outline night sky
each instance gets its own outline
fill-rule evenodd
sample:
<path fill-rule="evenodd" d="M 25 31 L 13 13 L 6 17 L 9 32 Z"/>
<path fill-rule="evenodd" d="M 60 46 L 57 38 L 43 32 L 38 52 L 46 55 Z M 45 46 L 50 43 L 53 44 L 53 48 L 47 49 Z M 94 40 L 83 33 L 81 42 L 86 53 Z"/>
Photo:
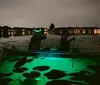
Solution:
<path fill-rule="evenodd" d="M 51 23 L 54 23 L 56 27 L 60 27 L 75 26 L 96 26 L 100 27 L 100 0 L 0 0 L 0 25 L 2 26 L 7 25 L 13 27 L 15 26 L 20 27 L 20 26 L 27 27 L 49 27 Z"/>

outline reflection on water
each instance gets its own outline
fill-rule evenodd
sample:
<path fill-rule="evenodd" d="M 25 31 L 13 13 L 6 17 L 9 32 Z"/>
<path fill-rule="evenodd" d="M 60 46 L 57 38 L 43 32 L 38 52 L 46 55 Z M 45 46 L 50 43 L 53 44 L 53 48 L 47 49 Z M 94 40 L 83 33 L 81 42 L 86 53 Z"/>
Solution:
<path fill-rule="evenodd" d="M 22 36 L 26 35 L 25 34 L 25 32 L 22 32 Z"/>
<path fill-rule="evenodd" d="M 3 38 L 7 38 L 12 36 L 16 37 L 17 36 L 23 36 L 28 35 L 32 35 L 34 33 L 26 32 L 22 32 L 18 33 L 14 31 L 15 32 L 5 32 L 7 33 L 0 32 L 0 38 L 3 37 Z"/>
<path fill-rule="evenodd" d="M 55 33 L 51 32 L 49 33 L 52 34 L 58 34 L 56 35 L 63 34 L 63 32 L 69 31 L 68 32 L 68 34 L 73 35 L 73 34 L 78 35 L 96 35 L 100 34 L 100 29 L 69 29 L 71 30 L 66 29 L 62 29 L 58 30 L 60 29 L 55 29 L 54 32 Z"/>
<path fill-rule="evenodd" d="M 29 72 L 33 71 L 33 67 L 41 66 L 45 65 L 51 67 L 47 70 L 41 71 L 39 71 L 41 75 L 39 77 L 35 78 L 36 80 L 36 81 L 31 79 L 27 80 L 29 79 L 25 80 L 27 79 L 21 74 L 24 74 L 20 72 L 18 73 L 14 72 L 13 75 L 10 76 L 10 78 L 11 78 L 15 81 L 10 82 L 10 85 L 24 85 L 20 83 L 22 82 L 23 83 L 31 82 L 30 83 L 30 85 L 32 85 L 33 85 L 32 81 L 34 81 L 34 85 L 42 85 L 46 85 L 47 82 L 51 80 L 49 79 L 45 76 L 43 75 L 46 73 L 51 71 L 52 70 L 57 70 L 65 72 L 68 75 L 63 77 L 63 79 L 69 80 L 71 81 L 70 77 L 71 79 L 70 74 L 69 76 L 68 74 L 81 71 L 84 70 L 92 73 L 93 71 L 88 69 L 89 64 L 90 65 L 94 65 L 94 63 L 98 64 L 99 66 L 99 64 L 100 63 L 96 62 L 100 60 L 96 59 L 91 60 L 93 59 L 81 58 L 75 58 L 74 61 L 74 67 L 72 67 L 72 58 L 51 58 L 53 57 L 49 58 L 42 59 L 38 58 L 36 59 L 34 58 L 34 60 L 30 63 L 27 62 L 22 66 L 25 67 L 29 68 L 28 71 L 23 72 L 26 73 L 31 73 Z M 14 66 L 16 62 L 14 61 L 12 62 L 8 60 L 5 60 L 9 62 L 4 62 L 2 67 L 1 65 L 0 68 L 1 69 L 0 72 L 7 73 L 13 72 L 12 71 L 13 69 L 13 65 Z M 32 56 L 29 56 L 26 58 L 30 59 L 34 57 L 34 56 L 30 57 Z M 77 84 L 80 85 L 85 85 L 83 84 Z M 29 84 L 23 84 L 25 85 L 29 85 Z M 85 79 L 82 80 L 85 81 Z M 57 85 L 59 84 L 54 84 Z M 63 84 L 66 85 L 68 84 Z M 20 55 L 19 57 L 21 57 Z M 52 85 L 51 83 L 50 85 Z M 70 85 L 72 85 L 71 83 Z"/>
<path fill-rule="evenodd" d="M 95 34 L 100 34 L 100 29 L 96 30 L 95 28 L 94 33 Z"/>

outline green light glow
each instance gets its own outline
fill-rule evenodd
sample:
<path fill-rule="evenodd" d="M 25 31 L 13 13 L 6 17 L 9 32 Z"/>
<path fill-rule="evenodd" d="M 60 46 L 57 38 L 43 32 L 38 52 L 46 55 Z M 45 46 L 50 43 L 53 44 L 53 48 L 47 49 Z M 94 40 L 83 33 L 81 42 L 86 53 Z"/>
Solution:
<path fill-rule="evenodd" d="M 45 84 L 48 80 L 47 78 L 42 75 L 47 72 L 48 72 L 53 69 L 56 69 L 61 70 L 67 73 L 71 73 L 73 72 L 82 70 L 87 69 L 86 66 L 87 65 L 93 64 L 94 63 L 93 60 L 89 59 L 81 58 L 75 58 L 74 61 L 74 66 L 72 69 L 72 58 L 59 58 L 51 57 L 54 55 L 49 55 L 49 57 L 46 57 L 46 54 L 44 58 L 38 58 L 36 59 L 37 58 L 32 58 L 32 56 L 29 56 L 28 59 L 34 59 L 32 62 L 28 63 L 27 63 L 23 66 L 21 67 L 25 67 L 29 68 L 28 71 L 25 72 L 29 72 L 33 70 L 32 68 L 36 66 L 41 66 L 43 65 L 50 66 L 50 69 L 45 71 L 43 71 L 41 72 L 41 76 L 37 78 L 36 77 L 37 84 L 35 85 L 45 85 Z M 0 72 L 5 72 L 3 73 L 12 72 L 13 67 L 16 62 L 13 62 L 5 61 L 3 65 L 4 66 L 0 66 Z M 15 73 L 9 77 L 12 78 L 17 81 L 13 81 L 9 84 L 12 85 L 21 85 L 21 82 L 23 82 L 25 78 L 23 77 L 21 73 Z M 38 55 L 43 57 L 45 55 Z M 64 78 L 66 78 L 65 76 Z"/>
<path fill-rule="evenodd" d="M 41 32 L 41 28 L 40 30 L 36 30 L 35 28 L 34 32 Z"/>

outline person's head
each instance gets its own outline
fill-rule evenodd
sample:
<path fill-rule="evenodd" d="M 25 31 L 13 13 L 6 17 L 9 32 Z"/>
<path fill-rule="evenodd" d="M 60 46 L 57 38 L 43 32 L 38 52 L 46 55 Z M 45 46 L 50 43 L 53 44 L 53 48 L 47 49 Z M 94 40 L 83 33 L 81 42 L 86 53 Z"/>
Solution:
<path fill-rule="evenodd" d="M 69 35 L 68 31 L 63 31 L 62 36 L 61 34 L 62 38 L 65 37 L 63 38 L 68 38 Z"/>

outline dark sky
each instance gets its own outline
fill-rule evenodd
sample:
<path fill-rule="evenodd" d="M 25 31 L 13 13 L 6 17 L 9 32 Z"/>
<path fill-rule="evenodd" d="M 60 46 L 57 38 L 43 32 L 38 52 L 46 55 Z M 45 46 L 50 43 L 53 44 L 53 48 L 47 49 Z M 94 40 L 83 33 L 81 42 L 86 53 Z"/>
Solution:
<path fill-rule="evenodd" d="M 54 23 L 56 27 L 73 26 L 99 26 L 100 28 L 100 0 L 0 0 L 0 25 L 2 26 L 7 25 L 12 27 L 16 26 L 31 27 L 49 27 L 51 23 Z"/>

